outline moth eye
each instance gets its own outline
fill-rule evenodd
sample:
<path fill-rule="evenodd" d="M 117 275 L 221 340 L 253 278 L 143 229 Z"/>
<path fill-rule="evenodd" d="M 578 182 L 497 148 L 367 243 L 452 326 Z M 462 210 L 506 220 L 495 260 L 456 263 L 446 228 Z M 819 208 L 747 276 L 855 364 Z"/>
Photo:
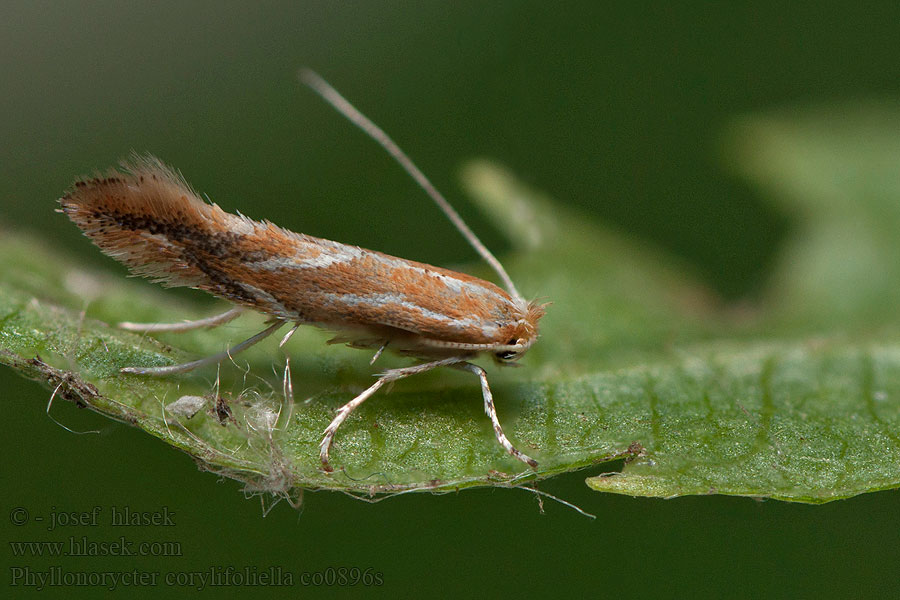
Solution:
<path fill-rule="evenodd" d="M 496 353 L 496 357 L 501 360 L 510 360 L 516 357 L 518 353 L 514 351 L 505 351 Z"/>

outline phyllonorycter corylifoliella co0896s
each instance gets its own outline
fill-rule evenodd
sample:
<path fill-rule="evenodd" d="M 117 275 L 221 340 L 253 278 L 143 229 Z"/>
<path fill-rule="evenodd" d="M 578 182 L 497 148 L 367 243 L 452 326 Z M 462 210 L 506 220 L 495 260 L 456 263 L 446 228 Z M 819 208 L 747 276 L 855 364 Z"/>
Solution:
<path fill-rule="evenodd" d="M 61 209 L 103 252 L 128 266 L 133 274 L 149 277 L 164 285 L 193 287 L 234 303 L 235 307 L 215 317 L 178 323 L 120 323 L 124 329 L 141 332 L 180 331 L 216 326 L 234 320 L 243 310 L 252 309 L 272 317 L 264 330 L 223 352 L 188 363 L 161 367 L 126 366 L 122 372 L 148 376 L 167 376 L 225 360 L 265 338 L 288 323 L 293 325 L 283 342 L 303 323 L 338 333 L 334 340 L 356 348 L 376 349 L 375 359 L 385 349 L 419 359 L 418 365 L 384 371 L 372 385 L 340 408 L 325 430 L 320 445 L 321 469 L 330 473 L 329 451 L 337 428 L 357 407 L 387 383 L 440 367 L 451 367 L 475 374 L 480 380 L 485 412 L 491 420 L 497 440 L 509 454 L 534 468 L 538 463 L 515 448 L 501 429 L 484 369 L 469 360 L 487 352 L 500 364 L 514 363 L 536 340 L 545 305 L 524 300 L 503 267 L 403 151 L 381 130 L 314 72 L 302 69 L 300 79 L 388 151 L 419 184 L 501 278 L 507 290 L 473 276 L 283 229 L 266 220 L 261 222 L 227 212 L 201 199 L 178 173 L 150 155 L 132 157 L 117 170 L 76 182 L 60 200 Z"/>

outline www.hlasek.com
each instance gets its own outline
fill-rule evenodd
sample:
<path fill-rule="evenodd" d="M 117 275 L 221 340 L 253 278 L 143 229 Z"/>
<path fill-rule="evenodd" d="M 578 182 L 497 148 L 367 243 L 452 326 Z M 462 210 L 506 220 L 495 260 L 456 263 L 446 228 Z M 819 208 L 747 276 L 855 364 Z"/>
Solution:
<path fill-rule="evenodd" d="M 11 553 L 14 557 L 72 557 L 79 556 L 88 557 L 111 556 L 183 556 L 182 545 L 180 541 L 135 541 L 123 535 L 113 541 L 100 541 L 94 540 L 84 536 L 71 536 L 65 541 L 9 541 Z"/>
<path fill-rule="evenodd" d="M 52 566 L 45 570 L 36 570 L 26 566 L 10 567 L 10 586 L 33 588 L 40 591 L 50 587 L 87 587 L 104 588 L 111 591 L 126 587 L 152 587 L 161 586 L 192 588 L 202 590 L 211 587 L 284 587 L 298 584 L 305 587 L 328 587 L 381 586 L 384 582 L 383 573 L 370 568 L 346 567 L 330 567 L 317 571 L 304 571 L 295 576 L 293 572 L 280 566 L 261 568 L 254 566 L 235 567 L 214 566 L 201 571 L 142 571 L 137 569 L 114 571 L 88 571 L 66 570 L 59 566 Z"/>

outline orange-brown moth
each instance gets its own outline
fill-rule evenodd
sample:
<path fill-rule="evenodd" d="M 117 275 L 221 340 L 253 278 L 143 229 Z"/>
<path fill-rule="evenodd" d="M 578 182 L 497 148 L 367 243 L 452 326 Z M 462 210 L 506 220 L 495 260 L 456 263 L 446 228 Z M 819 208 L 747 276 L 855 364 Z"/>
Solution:
<path fill-rule="evenodd" d="M 237 305 L 223 314 L 201 320 L 170 324 L 123 323 L 119 326 L 132 331 L 183 331 L 226 323 L 248 308 L 272 317 L 266 329 L 222 353 L 185 364 L 162 367 L 125 367 L 122 372 L 161 376 L 184 372 L 231 357 L 288 324 L 295 324 L 281 343 L 302 323 L 337 332 L 335 340 L 357 348 L 377 349 L 376 359 L 385 348 L 424 361 L 413 366 L 385 371 L 371 386 L 339 409 L 319 444 L 322 469 L 330 472 L 329 452 L 336 430 L 349 414 L 386 383 L 443 366 L 469 371 L 480 378 L 486 414 L 491 418 L 497 440 L 513 456 L 535 468 L 536 461 L 517 450 L 506 437 L 499 423 L 484 369 L 468 361 L 485 352 L 502 364 L 509 364 L 523 355 L 535 341 L 545 306 L 524 300 L 503 268 L 423 174 L 382 130 L 360 113 L 317 74 L 304 69 L 300 79 L 385 148 L 423 188 L 503 280 L 507 291 L 479 278 L 353 246 L 288 231 L 269 222 L 232 214 L 202 200 L 180 175 L 152 156 L 137 156 L 122 164 L 121 170 L 76 182 L 60 200 L 61 209 L 103 252 L 127 265 L 133 274 L 149 277 L 166 286 L 185 286 L 203 290 Z"/>

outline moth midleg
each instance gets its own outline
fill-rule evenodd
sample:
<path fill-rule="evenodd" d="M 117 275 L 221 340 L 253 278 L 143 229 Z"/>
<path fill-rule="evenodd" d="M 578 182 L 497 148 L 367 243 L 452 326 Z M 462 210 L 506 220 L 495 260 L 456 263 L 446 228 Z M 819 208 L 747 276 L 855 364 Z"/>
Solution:
<path fill-rule="evenodd" d="M 144 375 L 163 376 L 187 372 L 206 365 L 220 362 L 237 354 L 250 347 L 269 336 L 287 323 L 279 319 L 264 330 L 220 353 L 197 360 L 181 364 L 162 367 L 126 367 L 119 370 L 124 373 Z"/>
<path fill-rule="evenodd" d="M 458 369 L 468 371 L 479 377 L 482 389 L 484 401 L 484 409 L 486 414 L 491 420 L 497 441 L 514 457 L 534 468 L 538 466 L 537 462 L 514 447 L 504 433 L 500 424 L 493 401 L 492 394 L 488 384 L 487 376 L 484 369 L 472 363 L 462 362 L 451 366 Z"/>
<path fill-rule="evenodd" d="M 209 328 L 224 324 L 233 320 L 246 310 L 242 307 L 234 307 L 223 313 L 202 319 L 174 323 L 147 323 L 119 322 L 118 327 L 122 329 L 134 332 L 185 332 L 200 328 Z"/>
<path fill-rule="evenodd" d="M 337 414 L 323 433 L 323 438 L 320 443 L 320 459 L 323 471 L 328 472 L 333 471 L 329 459 L 329 452 L 335 434 L 338 428 L 352 412 L 386 383 L 394 381 L 440 367 L 453 365 L 466 359 L 462 357 L 451 357 L 443 359 L 403 368 L 392 369 L 385 372 L 368 388 L 338 409 Z"/>

